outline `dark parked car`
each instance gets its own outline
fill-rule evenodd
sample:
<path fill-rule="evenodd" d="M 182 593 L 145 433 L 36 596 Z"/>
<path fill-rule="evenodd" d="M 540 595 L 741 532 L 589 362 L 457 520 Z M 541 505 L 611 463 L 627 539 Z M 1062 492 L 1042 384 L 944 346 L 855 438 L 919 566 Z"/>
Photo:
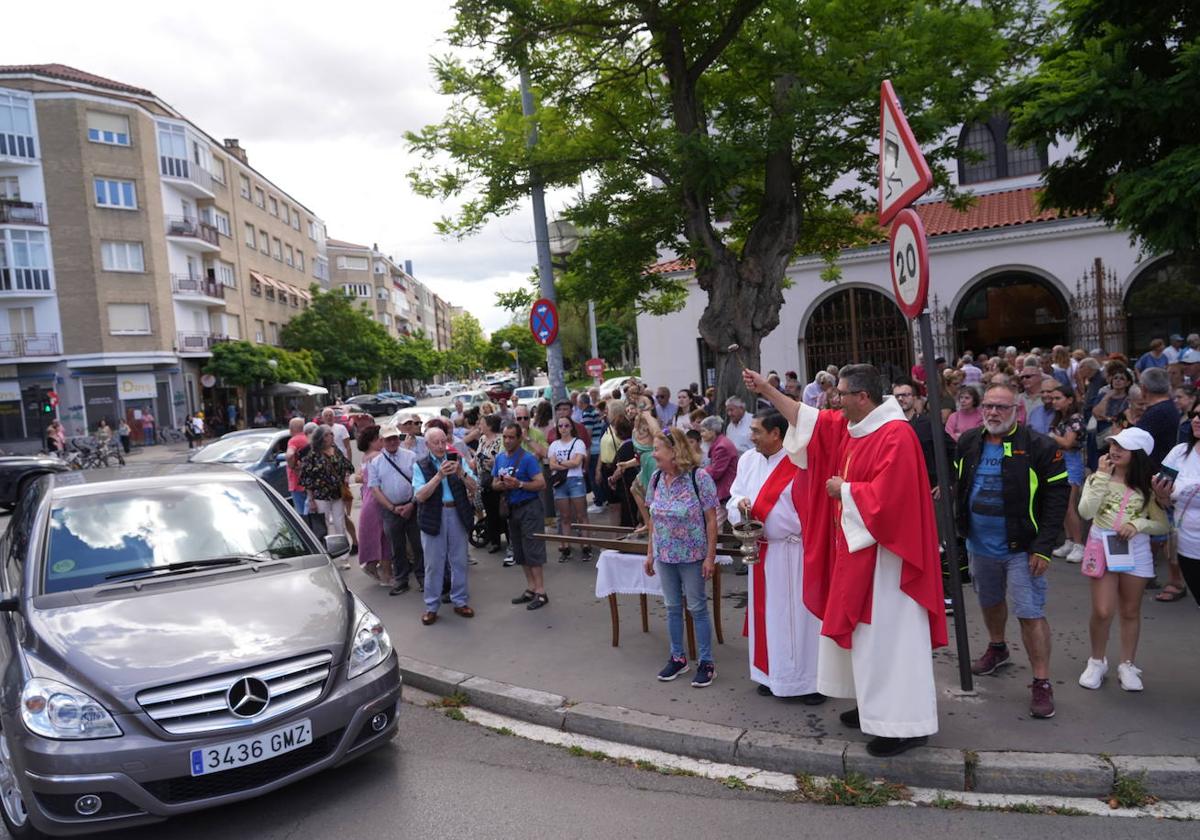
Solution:
<path fill-rule="evenodd" d="M 388 391 L 378 392 L 377 396 L 386 400 L 391 400 L 399 403 L 402 408 L 408 408 L 415 407 L 418 401 L 415 396 L 398 392 Z"/>
<path fill-rule="evenodd" d="M 11 509 L 20 497 L 22 490 L 37 476 L 45 474 L 69 471 L 69 467 L 61 460 L 51 456 L 40 455 L 22 456 L 0 456 L 0 508 Z"/>
<path fill-rule="evenodd" d="M 123 829 L 249 799 L 347 762 L 387 743 L 396 732 L 402 686 L 398 663 L 383 623 L 345 584 L 329 559 L 349 552 L 347 537 L 333 534 L 323 547 L 292 510 L 256 477 L 231 468 L 161 464 L 40 476 L 27 486 L 1 543 L 4 597 L 0 602 L 0 811 L 8 835 L 18 839 Z"/>
<path fill-rule="evenodd" d="M 350 406 L 355 406 L 366 411 L 375 417 L 379 417 L 393 414 L 402 407 L 401 403 L 397 400 L 383 397 L 376 394 L 363 394 L 348 398 L 344 402 Z"/>
<path fill-rule="evenodd" d="M 285 457 L 290 434 L 287 430 L 261 429 L 229 433 L 190 454 L 188 462 L 224 464 L 237 467 L 261 478 L 285 499 L 290 499 L 287 483 Z"/>

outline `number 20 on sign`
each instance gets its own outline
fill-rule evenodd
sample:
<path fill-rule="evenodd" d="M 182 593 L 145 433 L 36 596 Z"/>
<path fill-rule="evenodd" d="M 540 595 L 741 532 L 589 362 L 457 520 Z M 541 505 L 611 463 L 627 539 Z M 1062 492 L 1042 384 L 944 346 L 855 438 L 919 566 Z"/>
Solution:
<path fill-rule="evenodd" d="M 909 207 L 897 214 L 892 224 L 890 239 L 890 264 L 893 287 L 897 303 L 908 319 L 916 319 L 925 308 L 928 294 L 929 278 L 928 252 L 926 234 L 920 216 Z"/>

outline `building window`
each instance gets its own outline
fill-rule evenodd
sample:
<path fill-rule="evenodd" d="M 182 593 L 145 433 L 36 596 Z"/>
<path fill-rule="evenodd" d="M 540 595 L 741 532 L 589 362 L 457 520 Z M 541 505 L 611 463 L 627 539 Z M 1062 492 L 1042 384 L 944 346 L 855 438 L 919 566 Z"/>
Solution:
<path fill-rule="evenodd" d="M 345 270 L 367 271 L 370 267 L 370 262 L 368 258 L 364 257 L 337 256 L 337 268 Z"/>
<path fill-rule="evenodd" d="M 255 229 L 252 223 L 245 223 L 245 244 L 253 250 L 257 247 L 255 235 Z"/>
<path fill-rule="evenodd" d="M 268 327 L 269 325 L 270 344 L 277 346 L 280 344 L 279 335 L 279 325 L 275 322 L 269 322 Z"/>
<path fill-rule="evenodd" d="M 137 209 L 135 185 L 133 181 L 115 180 L 96 177 L 94 181 L 94 189 L 96 204 L 102 207 L 129 209 Z"/>
<path fill-rule="evenodd" d="M 239 175 L 239 187 L 241 196 L 248 200 L 251 198 L 251 186 L 249 178 L 244 175 Z"/>
<path fill-rule="evenodd" d="M 0 231 L 0 291 L 52 291 L 50 271 L 49 251 L 45 232 L 10 229 Z"/>
<path fill-rule="evenodd" d="M 200 215 L 202 220 L 213 227 L 215 227 L 219 233 L 227 237 L 231 236 L 230 220 L 228 214 L 213 207 L 206 207 L 201 209 Z"/>
<path fill-rule="evenodd" d="M 144 272 L 144 257 L 143 246 L 141 242 L 118 241 L 101 241 L 102 266 L 105 271 L 122 272 Z"/>
<path fill-rule="evenodd" d="M 296 267 L 302 274 L 305 270 L 305 259 L 303 251 L 296 251 Z"/>
<path fill-rule="evenodd" d="M 217 262 L 215 266 L 215 272 L 217 280 L 224 286 L 230 288 L 236 288 L 236 273 L 233 265 L 225 262 Z"/>
<path fill-rule="evenodd" d="M 265 299 L 272 302 L 276 301 L 276 292 L 274 286 L 268 284 L 265 287 Z"/>
<path fill-rule="evenodd" d="M 349 297 L 369 298 L 372 297 L 372 288 L 369 284 L 349 283 L 342 286 L 344 294 Z"/>
<path fill-rule="evenodd" d="M 273 255 L 276 260 L 283 261 L 283 254 L 281 240 L 277 237 L 272 238 Z"/>
<path fill-rule="evenodd" d="M 280 216 L 282 220 L 285 224 L 290 224 L 290 218 L 288 205 L 282 202 Z"/>
<path fill-rule="evenodd" d="M 269 198 L 269 211 L 272 215 L 277 216 L 279 215 L 279 209 L 277 200 L 273 196 Z"/>
<path fill-rule="evenodd" d="M 327 260 L 315 255 L 312 262 L 313 268 L 313 277 L 319 280 L 328 280 L 328 265 Z"/>
<path fill-rule="evenodd" d="M 260 319 L 255 319 L 254 323 L 255 325 L 255 341 L 258 343 L 264 343 L 265 331 L 264 321 Z"/>
<path fill-rule="evenodd" d="M 270 255 L 270 240 L 268 232 L 261 228 L 259 231 L 260 249 L 263 254 Z"/>
<path fill-rule="evenodd" d="M 252 296 L 262 296 L 262 283 L 252 275 L 250 283 L 250 292 Z"/>
<path fill-rule="evenodd" d="M 389 296 L 389 293 L 387 289 L 383 287 L 377 288 L 377 299 L 384 301 L 388 300 Z"/>
<path fill-rule="evenodd" d="M 89 141 L 97 143 L 122 146 L 131 146 L 128 116 L 92 111 L 87 111 L 87 134 Z"/>
<path fill-rule="evenodd" d="M 10 176 L 0 176 L 0 199 L 16 200 L 20 200 L 20 182 L 18 176 L 12 175 Z"/>
<path fill-rule="evenodd" d="M 264 191 L 260 188 L 256 187 L 254 190 L 254 204 L 260 208 L 265 208 L 265 196 Z"/>
<path fill-rule="evenodd" d="M 317 233 L 316 224 L 314 220 L 309 220 L 307 224 L 308 234 L 309 238 L 316 242 L 318 238 Z"/>
<path fill-rule="evenodd" d="M 149 304 L 108 304 L 107 308 L 109 325 L 109 333 L 113 335 L 151 335 Z"/>
<path fill-rule="evenodd" d="M 226 313 L 224 317 L 225 334 L 232 340 L 239 340 L 241 336 L 240 329 L 240 315 Z"/>
<path fill-rule="evenodd" d="M 292 247 L 290 244 L 285 246 L 285 263 L 289 266 L 294 266 L 294 252 Z"/>
<path fill-rule="evenodd" d="M 299 308 L 299 298 L 297 294 L 293 293 L 290 296 L 290 304 L 292 308 Z"/>
<path fill-rule="evenodd" d="M 1000 113 L 984 122 L 976 122 L 964 127 L 959 139 L 958 171 L 960 184 L 966 185 L 1006 178 L 1037 174 L 1049 166 L 1046 148 L 1013 146 L 1008 144 L 1009 118 Z"/>
<path fill-rule="evenodd" d="M 226 184 L 226 173 L 224 161 L 217 158 L 210 158 L 211 169 L 210 172 L 214 180 L 222 184 Z"/>
<path fill-rule="evenodd" d="M 293 229 L 300 232 L 301 226 L 301 222 L 299 212 L 293 208 L 291 216 L 291 224 Z"/>
<path fill-rule="evenodd" d="M 33 139 L 31 106 L 29 98 L 6 94 L 0 94 L 0 155 L 4 155 L 34 159 L 36 155 Z"/>

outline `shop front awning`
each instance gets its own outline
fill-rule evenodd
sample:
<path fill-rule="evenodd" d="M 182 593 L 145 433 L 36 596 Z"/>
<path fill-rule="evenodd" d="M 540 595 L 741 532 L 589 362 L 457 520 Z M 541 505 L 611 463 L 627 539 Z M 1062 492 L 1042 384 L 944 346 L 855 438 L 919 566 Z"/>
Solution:
<path fill-rule="evenodd" d="M 327 395 L 329 390 L 322 386 L 293 381 L 286 383 L 277 383 L 264 388 L 263 393 L 270 396 L 294 396 L 313 397 Z"/>

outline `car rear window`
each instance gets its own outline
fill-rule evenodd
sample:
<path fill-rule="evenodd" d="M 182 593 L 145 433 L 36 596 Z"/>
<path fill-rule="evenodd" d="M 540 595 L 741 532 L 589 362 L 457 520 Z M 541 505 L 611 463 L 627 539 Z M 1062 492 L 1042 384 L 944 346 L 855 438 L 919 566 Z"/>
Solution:
<path fill-rule="evenodd" d="M 267 559 L 284 558 L 312 553 L 316 550 L 257 483 L 207 481 L 166 488 L 142 488 L 61 499 L 52 506 L 41 590 L 48 594 L 104 584 L 111 575 L 148 569 L 175 563 L 238 555 Z"/>

